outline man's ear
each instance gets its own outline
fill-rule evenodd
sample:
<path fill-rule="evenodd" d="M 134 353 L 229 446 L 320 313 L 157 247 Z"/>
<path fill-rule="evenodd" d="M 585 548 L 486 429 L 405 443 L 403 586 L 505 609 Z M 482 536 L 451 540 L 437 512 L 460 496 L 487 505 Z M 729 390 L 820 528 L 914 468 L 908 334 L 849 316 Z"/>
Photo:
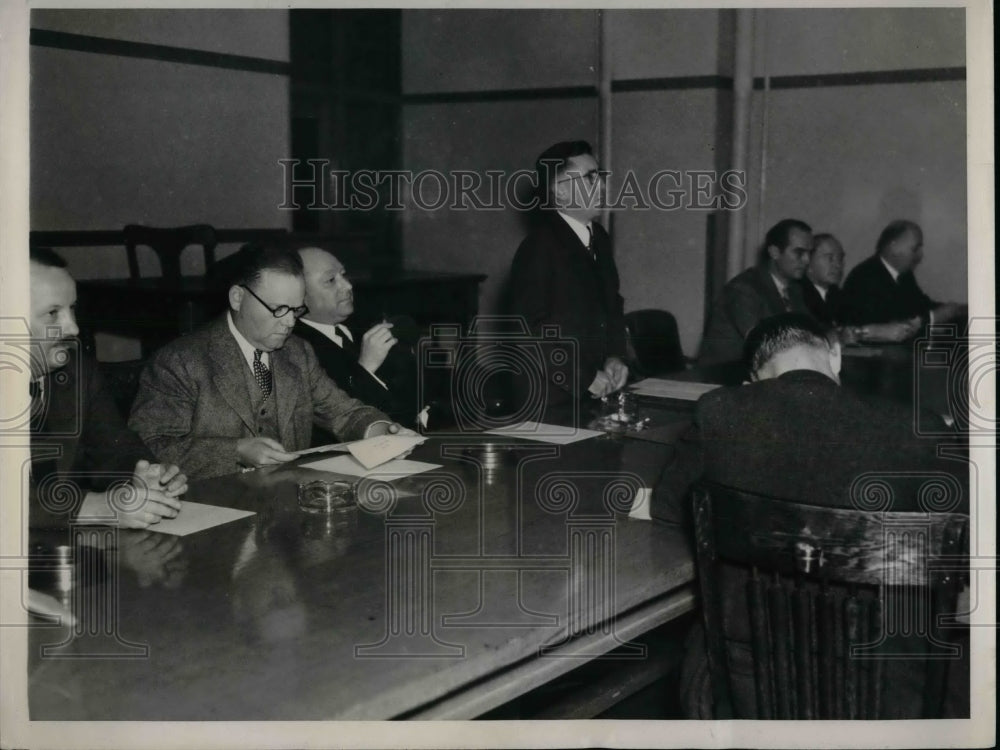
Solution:
<path fill-rule="evenodd" d="M 239 311 L 245 294 L 244 290 L 239 285 L 232 285 L 229 289 L 228 295 L 229 305 L 233 311 Z"/>
<path fill-rule="evenodd" d="M 842 351 L 839 341 L 832 341 L 829 350 L 830 366 L 833 373 L 838 376 L 840 375 L 842 364 Z"/>
<path fill-rule="evenodd" d="M 781 249 L 773 245 L 769 245 L 767 248 L 767 254 L 770 259 L 775 260 L 779 257 L 781 253 Z"/>

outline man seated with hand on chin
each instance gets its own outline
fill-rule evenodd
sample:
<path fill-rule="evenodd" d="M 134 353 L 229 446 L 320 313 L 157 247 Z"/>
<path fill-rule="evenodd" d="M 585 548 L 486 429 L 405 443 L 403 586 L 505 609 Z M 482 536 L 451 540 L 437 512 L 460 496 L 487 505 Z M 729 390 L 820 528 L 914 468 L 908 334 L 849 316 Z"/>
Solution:
<path fill-rule="evenodd" d="M 29 484 L 29 527 L 34 528 L 57 527 L 75 523 L 115 524 L 129 528 L 145 528 L 178 514 L 183 506 L 179 498 L 187 489 L 187 478 L 176 465 L 151 463 L 151 453 L 136 434 L 127 429 L 103 383 L 96 361 L 80 353 L 76 338 L 79 332 L 75 318 L 76 286 L 63 258 L 49 248 L 34 248 L 30 251 L 31 417 L 31 468 Z"/>
<path fill-rule="evenodd" d="M 310 446 L 313 423 L 335 434 L 341 440 L 353 440 L 385 434 L 416 434 L 392 421 L 384 413 L 346 395 L 323 371 L 310 344 L 290 335 L 297 319 L 305 314 L 303 268 L 299 254 L 287 248 L 250 244 L 241 248 L 240 272 L 228 292 L 229 309 L 222 317 L 162 348 L 143 372 L 129 423 L 158 457 L 183 462 L 193 477 L 203 478 L 295 460 L 297 452 Z"/>

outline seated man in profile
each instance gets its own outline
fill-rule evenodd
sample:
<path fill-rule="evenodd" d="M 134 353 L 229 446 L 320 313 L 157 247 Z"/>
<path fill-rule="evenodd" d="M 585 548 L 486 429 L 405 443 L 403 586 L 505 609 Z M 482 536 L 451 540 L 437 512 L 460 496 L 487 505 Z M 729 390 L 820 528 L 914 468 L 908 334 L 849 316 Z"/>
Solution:
<path fill-rule="evenodd" d="M 858 339 L 863 341 L 899 342 L 911 339 L 928 324 L 945 323 L 967 316 L 967 306 L 955 303 L 939 303 L 932 300 L 918 285 L 913 272 L 923 258 L 923 236 L 921 228 L 911 221 L 897 220 L 890 223 L 881 233 L 876 244 L 876 253 L 853 268 L 845 281 L 842 298 L 842 315 L 844 323 L 858 328 Z"/>
<path fill-rule="evenodd" d="M 252 244 L 242 247 L 240 273 L 228 291 L 229 310 L 218 319 L 162 348 L 143 372 L 129 423 L 159 458 L 183 462 L 193 477 L 207 477 L 294 460 L 296 451 L 310 447 L 313 422 L 345 441 L 400 431 L 413 435 L 376 409 L 348 396 L 323 372 L 310 345 L 291 335 L 296 319 L 306 312 L 302 263 L 296 252 L 281 248 Z"/>
<path fill-rule="evenodd" d="M 699 365 L 705 366 L 739 361 L 743 350 L 743 342 L 749 331 L 764 318 L 787 311 L 807 312 L 799 281 L 803 276 L 813 249 L 813 238 L 811 228 L 803 222 L 795 219 L 785 219 L 773 226 L 766 234 L 760 263 L 736 276 L 727 283 L 713 306 L 705 332 L 699 355 Z"/>
<path fill-rule="evenodd" d="M 30 253 L 31 413 L 31 474 L 29 488 L 29 527 L 36 528 L 65 526 L 72 522 L 111 524 L 140 529 L 177 515 L 182 506 L 179 498 L 187 489 L 187 479 L 174 464 L 152 464 L 153 456 L 135 433 L 127 429 L 103 383 L 96 361 L 80 352 L 75 339 L 79 332 L 75 318 L 76 286 L 63 258 L 49 248 L 33 248 Z"/>
<path fill-rule="evenodd" d="M 688 489 L 699 479 L 794 503 L 850 509 L 857 508 L 854 497 L 864 497 L 862 474 L 874 474 L 880 485 L 892 489 L 890 511 L 922 511 L 913 477 L 942 472 L 957 479 L 958 494 L 935 506 L 953 512 L 968 513 L 968 467 L 964 462 L 938 458 L 936 438 L 915 436 L 913 408 L 895 402 L 861 398 L 839 386 L 840 348 L 823 327 L 806 314 L 786 313 L 763 320 L 748 335 L 745 352 L 753 382 L 738 387 L 720 388 L 705 394 L 697 403 L 693 428 L 679 441 L 677 459 L 663 471 L 653 496 L 650 515 L 660 520 L 689 527 Z M 744 645 L 734 650 L 730 669 L 742 682 L 742 715 L 753 714 L 753 675 L 749 665 L 749 630 L 745 620 L 745 578 L 734 575 L 724 583 L 723 601 L 732 602 L 732 610 L 723 613 L 728 639 Z M 690 697 L 689 713 L 696 716 L 704 711 L 706 668 L 703 646 L 693 649 L 681 678 L 698 684 L 681 685 Z M 926 422 L 944 431 L 943 420 L 927 413 Z"/>
<path fill-rule="evenodd" d="M 369 328 L 360 338 L 360 346 L 346 322 L 355 310 L 353 288 L 340 261 L 326 250 L 314 246 L 298 249 L 304 268 L 306 314 L 296 323 L 293 333 L 311 344 L 321 366 L 343 391 L 365 403 L 380 409 L 401 424 L 413 428 L 417 422 L 416 370 L 415 359 L 394 334 L 393 323 L 384 321 Z"/>

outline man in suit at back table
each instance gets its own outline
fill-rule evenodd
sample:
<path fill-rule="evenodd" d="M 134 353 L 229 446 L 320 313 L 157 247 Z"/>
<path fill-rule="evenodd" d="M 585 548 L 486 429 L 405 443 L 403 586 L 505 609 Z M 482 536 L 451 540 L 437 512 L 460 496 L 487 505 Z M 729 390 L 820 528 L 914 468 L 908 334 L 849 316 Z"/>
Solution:
<path fill-rule="evenodd" d="M 713 306 L 699 353 L 699 365 L 713 365 L 741 360 L 745 336 L 758 323 L 765 318 L 788 311 L 807 312 L 799 281 L 803 276 L 813 249 L 813 237 L 810 225 L 795 219 L 784 219 L 772 227 L 766 234 L 760 262 L 730 280 Z"/>
<path fill-rule="evenodd" d="M 192 476 L 202 478 L 294 460 L 294 452 L 310 446 L 313 422 L 345 441 L 387 433 L 410 433 L 378 410 L 346 395 L 322 370 L 310 345 L 291 335 L 296 319 L 305 313 L 303 269 L 298 253 L 283 248 L 251 244 L 241 248 L 240 272 L 228 291 L 229 311 L 202 328 L 167 345 L 157 353 L 143 372 L 129 423 L 159 458 L 183 461 Z"/>
<path fill-rule="evenodd" d="M 967 316 L 967 306 L 954 303 L 939 303 L 932 300 L 918 285 L 913 272 L 923 258 L 923 232 L 917 224 L 906 220 L 897 220 L 890 223 L 881 233 L 876 244 L 876 253 L 856 266 L 848 275 L 844 285 L 842 300 L 844 323 L 859 327 L 859 340 L 899 342 L 912 338 L 926 325 L 932 323 L 946 323 Z"/>
<path fill-rule="evenodd" d="M 835 326 L 840 322 L 841 292 L 839 285 L 843 277 L 845 253 L 842 244 L 831 234 L 824 233 L 814 236 L 815 246 L 803 278 L 800 282 L 804 301 L 810 314 L 820 322 L 827 326 Z"/>
<path fill-rule="evenodd" d="M 30 254 L 31 435 L 32 462 L 29 487 L 29 526 L 33 528 L 54 527 L 86 522 L 144 528 L 177 515 L 182 506 L 179 497 L 187 490 L 187 479 L 176 465 L 152 463 L 153 455 L 134 432 L 127 428 L 104 384 L 96 362 L 79 350 L 78 329 L 75 316 L 76 285 L 63 258 L 49 248 L 32 248 Z"/>
<path fill-rule="evenodd" d="M 395 336 L 393 323 L 384 321 L 369 328 L 358 341 L 346 322 L 354 311 L 354 293 L 341 262 L 328 251 L 315 247 L 306 247 L 298 250 L 304 269 L 306 314 L 297 321 L 293 333 L 311 344 L 322 367 L 341 389 L 365 403 L 376 407 L 407 427 L 415 427 L 417 418 L 416 375 L 415 358 Z"/>
<path fill-rule="evenodd" d="M 604 194 L 603 179 L 590 146 L 586 141 L 559 142 L 544 151 L 535 162 L 540 208 L 537 225 L 521 243 L 512 262 L 509 284 L 509 313 L 523 317 L 533 334 L 538 335 L 543 325 L 558 325 L 561 337 L 576 342 L 577 365 L 571 362 L 546 368 L 548 379 L 543 389 L 548 407 L 570 404 L 589 395 L 600 398 L 625 386 L 628 375 L 623 305 L 610 237 L 602 226 L 595 221 L 601 210 Z M 519 380 L 514 383 L 522 398 L 527 384 Z"/>

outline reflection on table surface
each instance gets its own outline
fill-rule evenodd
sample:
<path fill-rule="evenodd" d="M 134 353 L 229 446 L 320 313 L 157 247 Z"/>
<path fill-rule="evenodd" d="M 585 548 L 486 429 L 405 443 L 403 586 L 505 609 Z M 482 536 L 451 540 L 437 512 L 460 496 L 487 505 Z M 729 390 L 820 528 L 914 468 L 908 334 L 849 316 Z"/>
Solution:
<path fill-rule="evenodd" d="M 33 541 L 46 560 L 72 550 L 70 570 L 38 573 L 35 586 L 58 599 L 78 618 L 75 627 L 36 627 L 30 632 L 30 710 L 32 719 L 318 719 L 420 716 L 470 717 L 692 609 L 693 559 L 679 531 L 626 517 L 637 490 L 652 485 L 674 454 L 672 444 L 691 418 L 694 402 L 637 399 L 638 417 L 650 419 L 643 431 L 626 430 L 566 445 L 479 434 L 436 434 L 410 456 L 441 467 L 403 479 L 373 478 L 357 482 L 358 508 L 333 515 L 305 513 L 297 508 L 298 483 L 328 475 L 296 464 L 193 483 L 188 500 L 249 510 L 255 515 L 181 538 L 148 532 L 83 528 L 37 536 Z M 923 404 L 942 414 L 954 413 L 954 375 L 910 347 L 885 348 L 878 356 L 847 350 L 842 377 L 844 387 Z M 671 375 L 670 378 L 737 385 L 745 378 L 738 364 Z M 595 403 L 560 423 L 590 426 L 608 407 Z"/>
<path fill-rule="evenodd" d="M 232 475 L 192 484 L 189 500 L 251 510 L 255 515 L 181 538 L 146 532 L 78 528 L 35 538 L 39 551 L 70 545 L 74 563 L 61 589 L 53 577 L 38 579 L 78 617 L 76 627 L 33 627 L 30 638 L 30 707 L 32 719 L 291 719 L 386 718 L 414 714 L 514 669 L 566 670 L 628 641 L 615 628 L 634 635 L 691 609 L 692 556 L 678 533 L 667 527 L 626 518 L 635 493 L 652 482 L 671 453 L 668 445 L 607 435 L 566 446 L 481 435 L 433 437 L 410 456 L 442 467 L 395 482 L 369 478 L 358 483 L 359 508 L 334 515 L 304 513 L 297 508 L 297 484 L 325 474 L 293 465 Z M 664 419 L 678 419 L 678 411 L 663 409 Z M 546 659 L 543 651 L 576 658 Z"/>

